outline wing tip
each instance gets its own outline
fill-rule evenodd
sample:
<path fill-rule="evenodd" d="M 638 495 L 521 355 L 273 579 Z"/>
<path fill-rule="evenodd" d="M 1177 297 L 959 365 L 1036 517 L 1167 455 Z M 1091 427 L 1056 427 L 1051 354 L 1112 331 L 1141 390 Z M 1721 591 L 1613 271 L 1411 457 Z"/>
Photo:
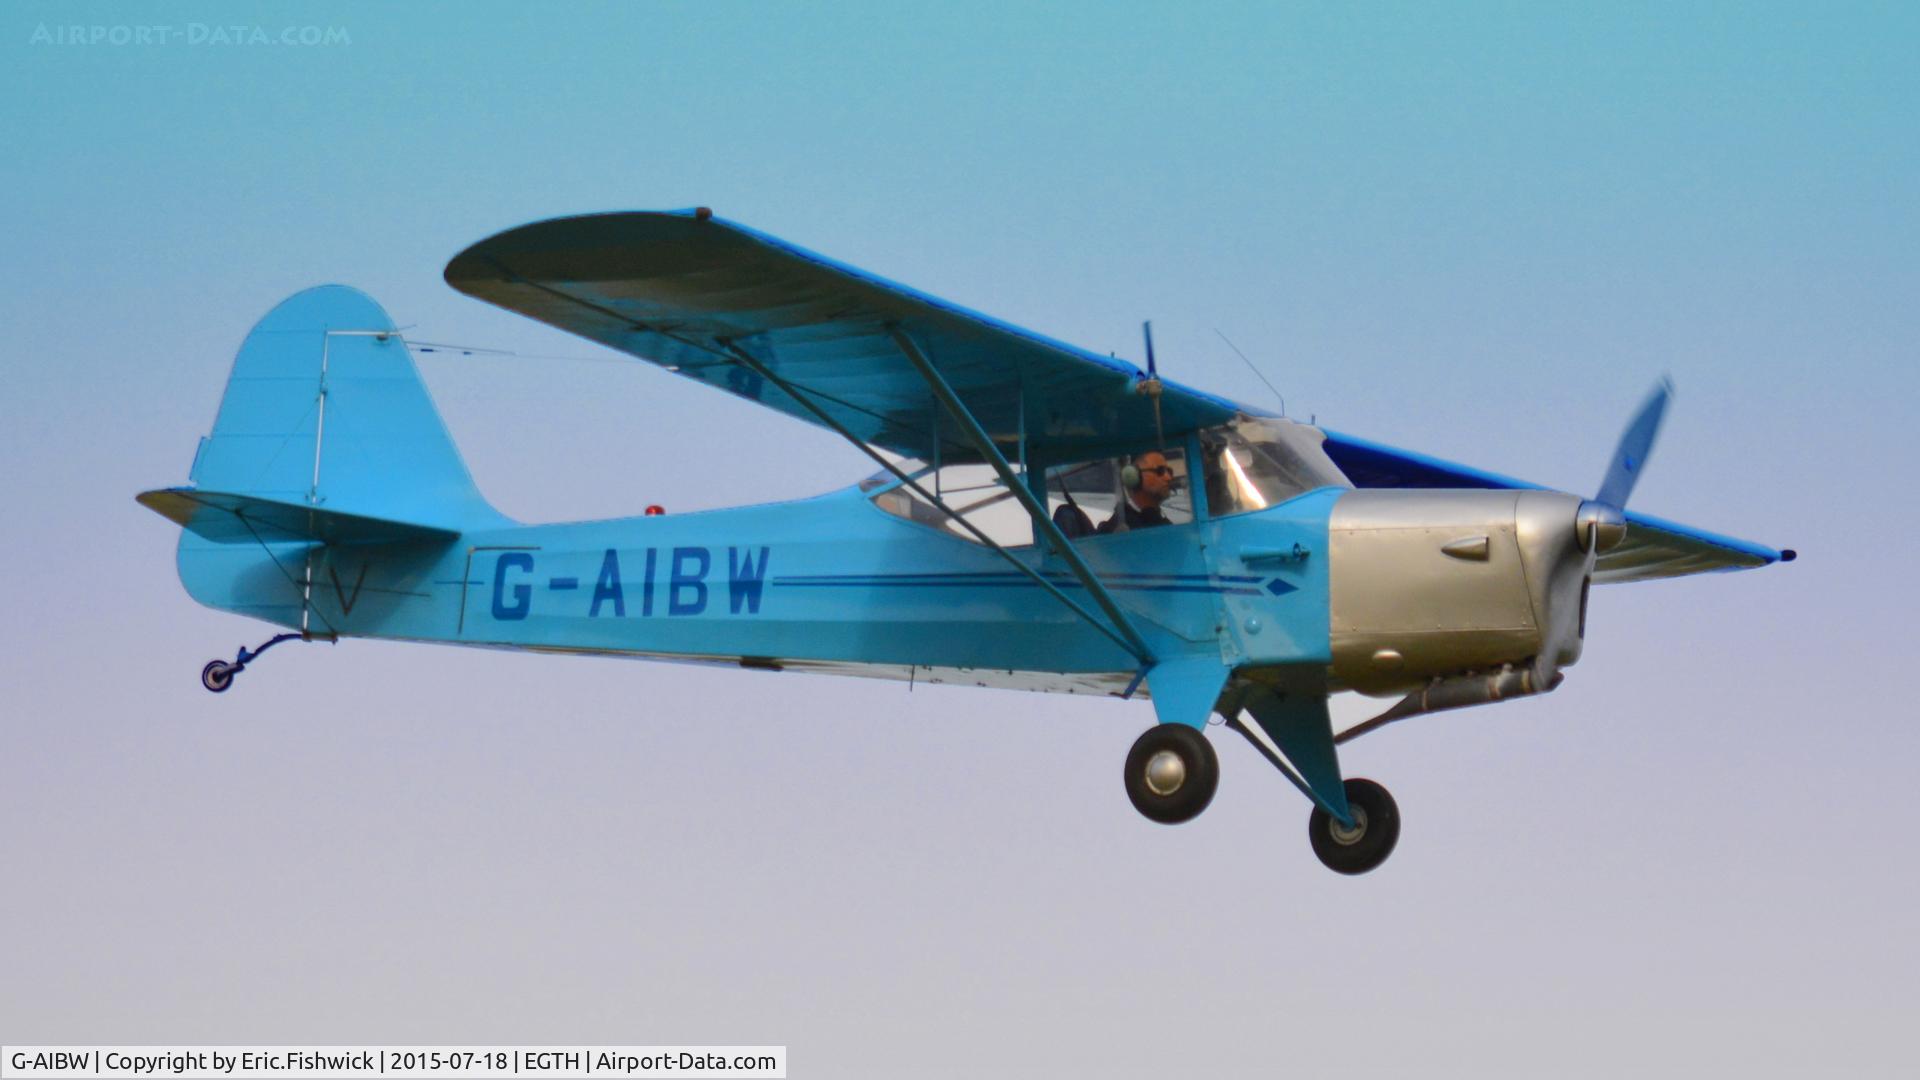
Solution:
<path fill-rule="evenodd" d="M 169 487 L 141 492 L 133 496 L 138 504 L 183 527 L 192 519 L 192 506 L 183 493 L 188 489 Z"/>
<path fill-rule="evenodd" d="M 485 300 L 484 290 L 490 283 L 514 281 L 520 278 L 512 263 L 520 257 L 545 255 L 557 246 L 593 249 L 616 246 L 622 241 L 631 242 L 635 230 L 645 230 L 653 239 L 665 228 L 671 236 L 695 223 L 715 223 L 746 234 L 751 231 L 717 217 L 709 206 L 668 210 L 612 210 L 550 216 L 503 229 L 465 246 L 448 260 L 442 274 L 444 281 L 459 292 Z"/>

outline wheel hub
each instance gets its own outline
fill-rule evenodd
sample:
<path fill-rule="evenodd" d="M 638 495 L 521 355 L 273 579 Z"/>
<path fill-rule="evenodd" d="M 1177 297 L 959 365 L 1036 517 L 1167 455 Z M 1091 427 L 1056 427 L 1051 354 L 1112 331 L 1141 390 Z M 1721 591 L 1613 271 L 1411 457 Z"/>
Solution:
<path fill-rule="evenodd" d="M 1145 782 L 1148 789 L 1158 796 L 1169 796 L 1179 791 L 1186 781 L 1188 767 L 1180 755 L 1170 750 L 1161 750 L 1150 756 L 1145 769 Z"/>
<path fill-rule="evenodd" d="M 1344 846 L 1350 846 L 1357 843 L 1364 838 L 1367 830 L 1367 816 L 1364 810 L 1356 805 L 1348 807 L 1355 824 L 1350 828 L 1342 824 L 1338 819 L 1331 819 L 1329 823 L 1330 835 L 1335 842 Z"/>

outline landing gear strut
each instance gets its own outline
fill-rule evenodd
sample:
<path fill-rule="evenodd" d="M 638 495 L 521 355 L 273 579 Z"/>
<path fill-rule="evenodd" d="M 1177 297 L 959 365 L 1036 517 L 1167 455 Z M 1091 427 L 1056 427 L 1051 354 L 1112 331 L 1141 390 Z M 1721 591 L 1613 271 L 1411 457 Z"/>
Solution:
<path fill-rule="evenodd" d="M 1356 778 L 1346 780 L 1343 785 L 1353 823 L 1349 828 L 1318 805 L 1311 813 L 1309 824 L 1310 842 L 1316 856 L 1330 869 L 1343 874 L 1358 875 L 1378 867 L 1393 851 L 1400 832 L 1400 819 L 1395 801 L 1384 787 L 1370 780 Z"/>
<path fill-rule="evenodd" d="M 1183 724 L 1161 724 L 1142 733 L 1127 756 L 1124 776 L 1127 793 L 1137 811 L 1155 822 L 1174 824 L 1193 819 L 1208 806 L 1217 788 L 1219 773 L 1218 758 L 1204 733 Z"/>
<path fill-rule="evenodd" d="M 212 693 L 221 693 L 231 688 L 234 677 L 269 648 L 284 641 L 302 639 L 307 635 L 296 632 L 278 634 L 254 650 L 242 646 L 232 662 L 216 659 L 209 662 L 202 668 L 201 681 L 204 688 Z"/>

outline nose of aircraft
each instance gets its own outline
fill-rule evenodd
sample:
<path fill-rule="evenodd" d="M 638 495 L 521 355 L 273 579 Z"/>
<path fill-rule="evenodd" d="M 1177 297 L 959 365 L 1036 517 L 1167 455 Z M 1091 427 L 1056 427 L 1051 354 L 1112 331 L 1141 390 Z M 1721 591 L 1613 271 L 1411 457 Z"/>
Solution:
<path fill-rule="evenodd" d="M 1593 555 L 1581 542 L 1578 498 L 1554 492 L 1498 490 L 1362 490 L 1342 495 L 1330 519 L 1330 626 L 1335 678 L 1348 687 L 1370 693 L 1400 693 L 1449 676 L 1514 668 L 1529 671 L 1533 685 L 1543 687 L 1580 655 L 1583 594 Z"/>
<path fill-rule="evenodd" d="M 1515 520 L 1527 576 L 1542 636 L 1536 655 L 1531 658 L 1536 686 L 1551 685 L 1559 671 L 1578 661 L 1584 644 L 1586 605 L 1592 570 L 1599 550 L 1616 545 L 1625 533 L 1624 519 L 1616 511 L 1610 516 L 1590 513 L 1593 504 L 1556 492 L 1521 492 L 1516 500 Z"/>

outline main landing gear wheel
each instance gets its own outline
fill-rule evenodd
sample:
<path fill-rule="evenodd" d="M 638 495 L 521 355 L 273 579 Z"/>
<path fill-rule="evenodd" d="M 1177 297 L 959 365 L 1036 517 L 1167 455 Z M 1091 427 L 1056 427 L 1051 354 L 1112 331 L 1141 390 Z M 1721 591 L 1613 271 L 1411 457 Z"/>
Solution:
<path fill-rule="evenodd" d="M 1218 786 L 1219 768 L 1216 754 L 1204 733 L 1183 724 L 1162 724 L 1143 732 L 1127 755 L 1124 778 L 1128 796 L 1139 813 L 1158 823 L 1173 824 L 1193 819 L 1208 806 Z"/>
<path fill-rule="evenodd" d="M 1356 875 L 1371 871 L 1385 861 L 1396 845 L 1400 830 L 1400 818 L 1395 801 L 1384 787 L 1370 780 L 1357 778 L 1344 781 L 1344 789 L 1354 824 L 1350 829 L 1317 805 L 1310 816 L 1309 829 L 1310 841 L 1315 854 L 1326 867 L 1343 874 Z"/>
<path fill-rule="evenodd" d="M 201 673 L 201 680 L 204 688 L 211 692 L 218 693 L 224 692 L 232 686 L 234 676 L 239 669 L 224 661 L 216 659 L 206 664 Z"/>

